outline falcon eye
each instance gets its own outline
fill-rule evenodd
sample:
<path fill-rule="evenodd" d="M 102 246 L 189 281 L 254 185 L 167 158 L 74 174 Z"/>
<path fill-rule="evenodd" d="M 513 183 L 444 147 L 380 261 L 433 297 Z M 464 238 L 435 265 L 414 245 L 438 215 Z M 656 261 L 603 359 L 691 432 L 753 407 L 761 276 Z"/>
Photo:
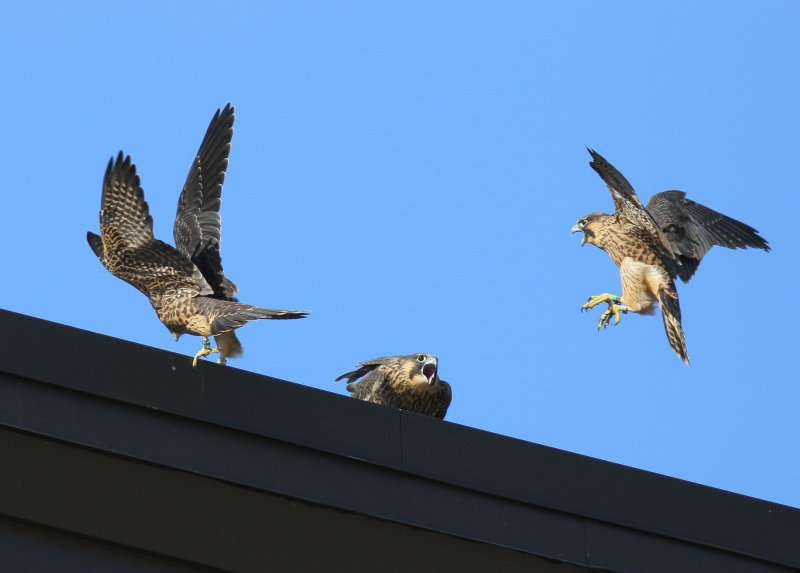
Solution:
<path fill-rule="evenodd" d="M 586 219 L 584 219 L 579 222 L 579 224 L 580 228 L 584 228 L 588 222 L 588 220 Z"/>
<path fill-rule="evenodd" d="M 417 357 L 417 361 L 420 362 L 424 362 L 426 358 L 425 355 L 418 355 Z"/>

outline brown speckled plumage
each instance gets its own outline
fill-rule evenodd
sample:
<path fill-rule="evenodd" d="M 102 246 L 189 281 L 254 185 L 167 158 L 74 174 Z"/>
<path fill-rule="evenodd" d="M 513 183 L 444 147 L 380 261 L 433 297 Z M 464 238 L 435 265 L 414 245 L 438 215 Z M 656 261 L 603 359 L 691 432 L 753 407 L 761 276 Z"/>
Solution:
<path fill-rule="evenodd" d="M 686 198 L 685 193 L 678 191 L 667 191 L 653 195 L 645 209 L 632 187 L 621 173 L 596 152 L 590 149 L 591 166 L 607 184 L 615 204 L 615 214 L 593 213 L 582 217 L 571 230 L 584 232 L 582 244 L 591 243 L 604 250 L 620 268 L 622 288 L 621 302 L 629 311 L 646 314 L 653 313 L 655 301 L 660 305 L 666 333 L 671 347 L 684 362 L 689 363 L 688 352 L 681 324 L 681 312 L 674 278 L 680 278 L 686 283 L 695 272 L 706 252 L 714 245 L 735 248 L 753 247 L 769 251 L 768 243 L 751 227 Z"/>
<path fill-rule="evenodd" d="M 151 217 L 135 166 L 122 152 L 109 162 L 104 176 L 100 215 L 100 235 L 89 232 L 86 236 L 90 246 L 101 262 L 112 274 L 134 286 L 148 297 L 159 318 L 176 338 L 185 333 L 206 337 L 216 336 L 222 360 L 241 353 L 241 345 L 232 331 L 249 321 L 263 318 L 280 319 L 300 318 L 306 315 L 305 311 L 266 309 L 240 303 L 233 297 L 237 288 L 223 273 L 219 250 L 221 190 L 225 175 L 233 130 L 234 110 L 230 104 L 213 117 L 190 171 L 180 197 L 174 228 L 176 248 L 154 238 Z"/>
<path fill-rule="evenodd" d="M 361 367 L 338 377 L 336 381 L 347 379 L 347 389 L 354 398 L 439 418 L 445 418 L 452 397 L 450 385 L 438 377 L 438 358 L 429 354 L 413 354 L 404 356 L 387 356 L 360 363 Z"/>

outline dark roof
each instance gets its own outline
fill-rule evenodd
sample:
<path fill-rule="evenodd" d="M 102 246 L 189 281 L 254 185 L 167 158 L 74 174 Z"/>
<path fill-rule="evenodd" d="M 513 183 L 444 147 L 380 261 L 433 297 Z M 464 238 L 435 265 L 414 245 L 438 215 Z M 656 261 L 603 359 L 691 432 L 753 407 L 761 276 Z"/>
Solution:
<path fill-rule="evenodd" d="M 354 571 L 467 570 L 528 571 L 691 571 L 764 572 L 800 569 L 800 510 L 450 423 L 211 363 L 192 369 L 191 358 L 0 310 L 0 447 L 5 459 L 0 476 L 0 547 L 13 548 L 21 561 L 51 555 L 97 555 L 97 559 L 148 560 L 152 570 L 193 570 L 197 567 L 231 571 L 332 571 L 345 566 Z"/>

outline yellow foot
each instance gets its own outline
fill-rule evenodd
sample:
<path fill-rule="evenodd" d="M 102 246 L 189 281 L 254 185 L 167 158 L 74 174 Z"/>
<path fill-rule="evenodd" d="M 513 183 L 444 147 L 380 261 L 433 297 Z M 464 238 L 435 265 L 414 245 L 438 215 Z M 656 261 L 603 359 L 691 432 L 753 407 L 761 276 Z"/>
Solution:
<path fill-rule="evenodd" d="M 609 308 L 601 316 L 598 325 L 598 330 L 602 327 L 606 326 L 611 322 L 612 316 L 614 319 L 614 323 L 615 327 L 621 320 L 620 313 L 627 313 L 628 309 L 627 306 L 620 304 L 615 304 L 609 303 Z"/>
<path fill-rule="evenodd" d="M 620 297 L 618 296 L 607 293 L 605 293 L 598 295 L 589 297 L 588 302 L 581 307 L 582 310 L 588 310 L 601 303 L 604 302 L 608 303 L 610 307 L 612 303 L 613 304 L 618 304 L 620 301 Z"/>
<path fill-rule="evenodd" d="M 218 353 L 220 349 L 216 348 L 211 349 L 208 339 L 204 339 L 203 343 L 203 347 L 197 353 L 194 357 L 192 365 L 195 369 L 198 362 L 198 359 L 212 353 Z M 220 360 L 225 360 L 221 358 Z"/>
<path fill-rule="evenodd" d="M 608 304 L 608 308 L 601 316 L 598 325 L 598 330 L 602 327 L 607 326 L 611 321 L 613 316 L 615 326 L 621 319 L 620 313 L 628 313 L 628 307 L 620 302 L 620 297 L 608 293 L 604 293 L 589 298 L 588 302 L 581 307 L 581 311 L 590 309 L 599 304 L 604 302 Z"/>

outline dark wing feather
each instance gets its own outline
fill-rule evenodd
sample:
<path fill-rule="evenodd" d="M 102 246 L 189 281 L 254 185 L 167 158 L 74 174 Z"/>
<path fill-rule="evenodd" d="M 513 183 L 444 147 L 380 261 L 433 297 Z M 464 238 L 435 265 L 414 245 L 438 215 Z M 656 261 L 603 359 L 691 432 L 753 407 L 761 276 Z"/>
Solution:
<path fill-rule="evenodd" d="M 102 238 L 98 235 L 89 231 L 87 234 L 87 240 L 91 248 L 97 257 L 105 267 L 105 256 Z"/>
<path fill-rule="evenodd" d="M 94 252 L 111 273 L 130 284 L 148 296 L 153 304 L 157 305 L 163 296 L 191 296 L 209 294 L 213 292 L 193 263 L 171 246 L 153 238 L 152 220 L 135 168 L 130 159 L 120 152 L 115 162 L 112 158 L 105 173 L 100 214 L 100 244 L 96 235 L 89 233 L 87 239 Z"/>
<path fill-rule="evenodd" d="M 353 394 L 353 397 L 365 400 L 370 400 L 376 389 L 384 382 L 385 374 L 383 370 L 378 369 L 380 366 L 395 363 L 406 357 L 398 355 L 375 358 L 371 360 L 359 363 L 361 367 L 353 371 L 344 374 L 338 377 L 335 381 L 347 379 L 347 390 Z M 357 384 L 355 381 L 365 376 L 367 376 Z"/>
<path fill-rule="evenodd" d="M 376 366 L 364 366 L 354 371 L 344 374 L 335 380 L 338 381 L 347 378 L 347 391 L 351 393 L 352 397 L 371 402 L 376 392 L 384 382 L 385 378 L 385 372 Z M 358 382 L 354 382 L 362 377 L 365 377 Z"/>
<path fill-rule="evenodd" d="M 351 371 L 341 375 L 334 380 L 337 382 L 346 379 L 348 384 L 347 390 L 352 392 L 351 388 L 351 384 L 356 380 L 368 374 L 377 368 L 377 366 L 363 366 L 353 371 Z"/>
<path fill-rule="evenodd" d="M 643 206 L 633 188 L 624 176 L 612 165 L 594 150 L 587 148 L 593 160 L 589 164 L 599 175 L 606 184 L 611 192 L 615 207 L 615 214 L 626 219 L 646 237 L 650 238 L 649 242 L 670 259 L 676 258 L 670 244 L 653 218 Z"/>
<path fill-rule="evenodd" d="M 443 419 L 445 416 L 452 400 L 452 393 L 451 386 L 446 382 L 440 379 L 439 378 L 439 383 L 441 386 L 441 390 L 437 398 L 435 409 L 432 415 L 438 418 Z"/>
<path fill-rule="evenodd" d="M 219 212 L 221 204 L 221 194 L 227 168 L 235 116 L 233 107 L 228 103 L 223 110 L 217 110 L 209 125 L 188 175 L 180 196 L 173 231 L 177 249 L 196 265 L 214 291 L 214 295 L 224 299 L 231 299 L 237 290 L 235 284 L 224 277 L 219 244 L 221 236 L 221 220 Z"/>
<path fill-rule="evenodd" d="M 769 251 L 768 242 L 759 235 L 756 229 L 687 198 L 684 192 L 672 190 L 656 194 L 649 200 L 647 208 L 667 238 L 682 264 L 677 274 L 685 283 L 693 276 L 705 254 L 715 245 L 733 249 L 752 247 Z"/>
<path fill-rule="evenodd" d="M 154 241 L 152 217 L 149 213 L 149 206 L 145 200 L 135 165 L 131 163 L 130 156 L 122 157 L 124 152 L 120 151 L 115 161 L 113 156 L 109 161 L 104 177 L 101 199 L 100 222 L 101 231 L 105 228 L 115 228 L 126 247 L 134 248 Z"/>

